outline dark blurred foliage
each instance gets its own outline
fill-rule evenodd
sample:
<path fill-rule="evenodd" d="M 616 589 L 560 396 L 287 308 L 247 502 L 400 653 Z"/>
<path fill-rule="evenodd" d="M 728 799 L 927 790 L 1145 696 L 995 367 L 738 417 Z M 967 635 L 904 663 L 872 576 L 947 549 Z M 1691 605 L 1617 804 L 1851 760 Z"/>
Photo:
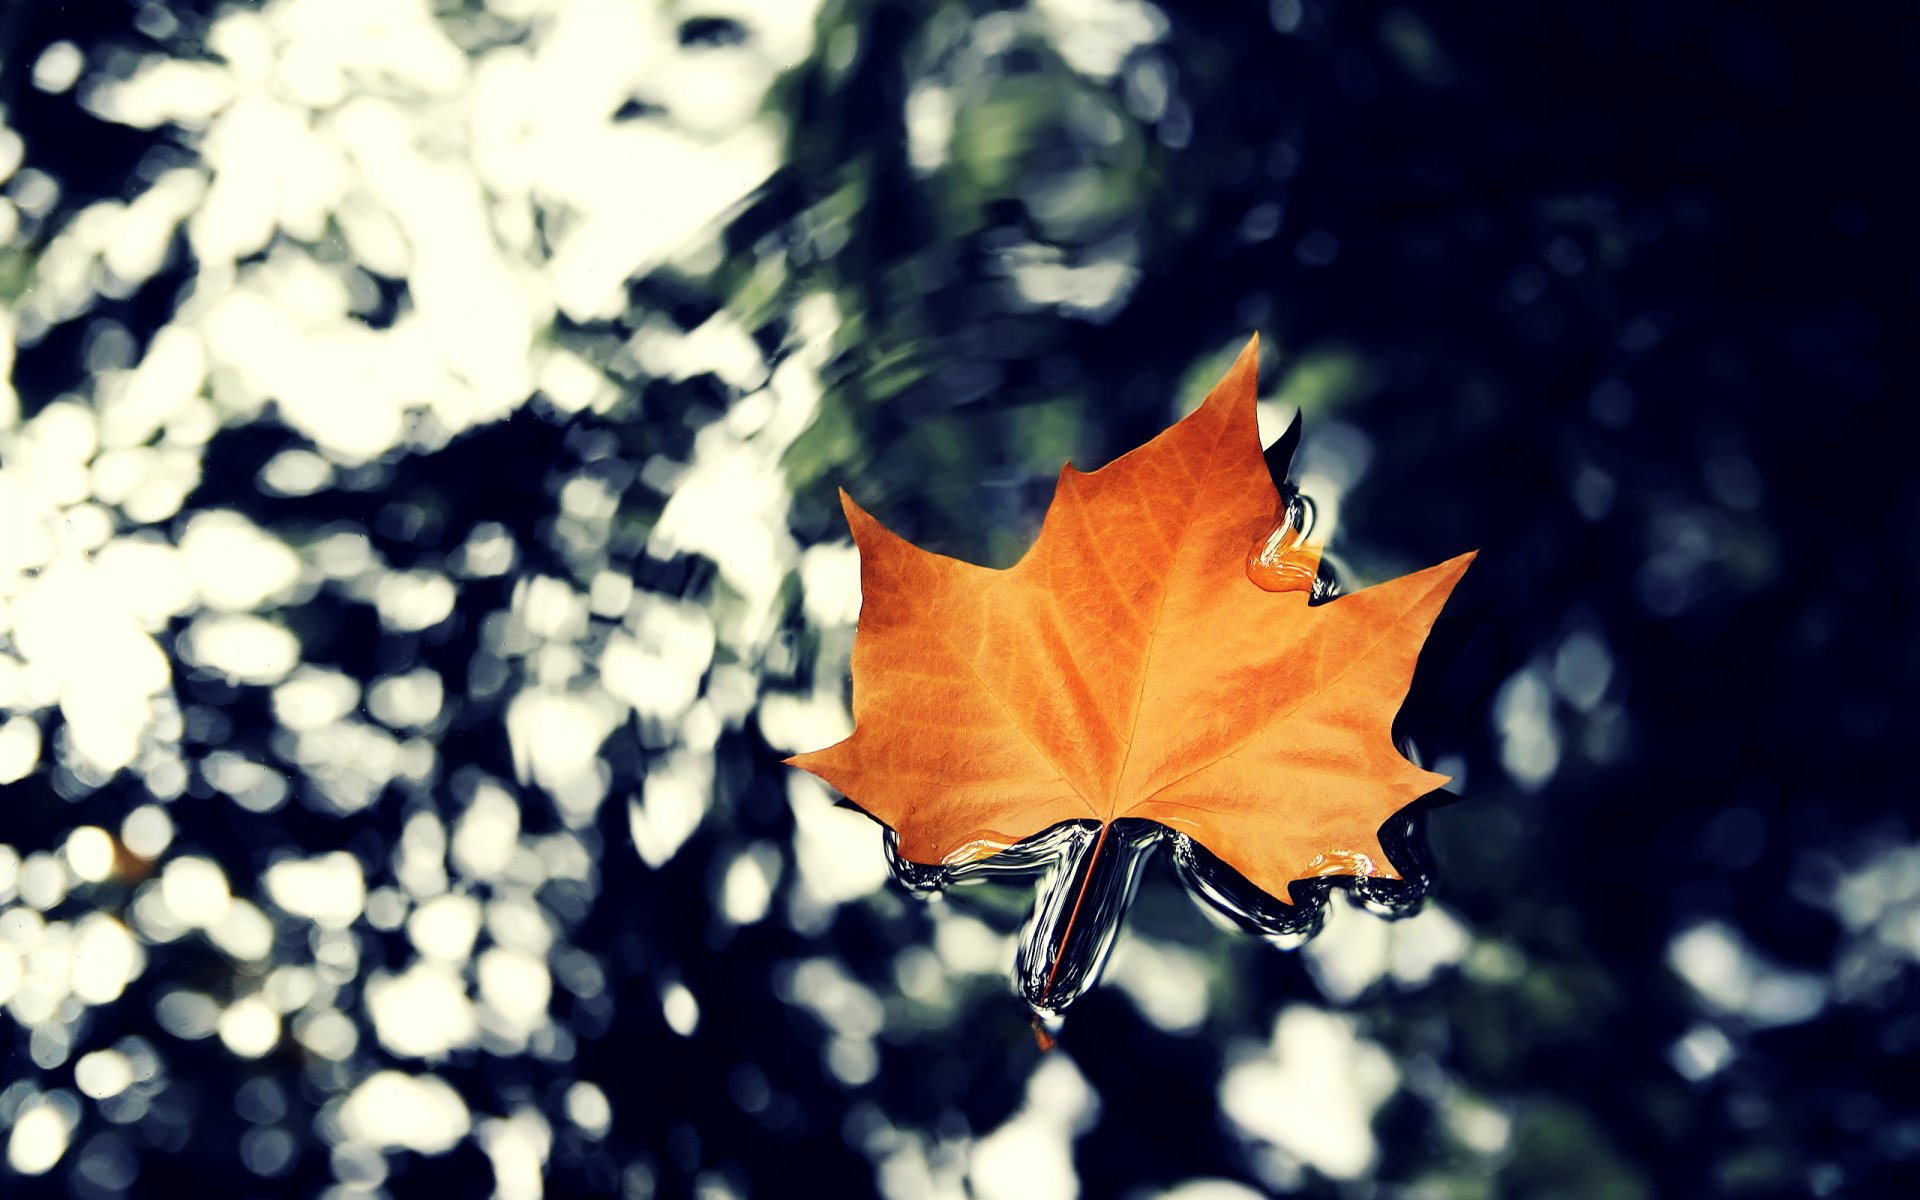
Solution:
<path fill-rule="evenodd" d="M 1437 1070 L 1512 1108 L 1515 1141 L 1499 1173 L 1442 1145 L 1433 1110 L 1403 1092 L 1376 1121 L 1383 1195 L 1908 1195 L 1920 1150 L 1915 972 L 1778 1029 L 1721 1020 L 1738 1053 L 1723 1072 L 1689 1082 L 1669 1057 L 1701 1009 L 1666 963 L 1676 929 L 1718 919 L 1775 962 L 1825 972 L 1845 938 L 1819 897 L 1840 865 L 1915 836 L 1903 762 L 1920 680 L 1920 475 L 1894 417 L 1912 390 L 1918 288 L 1907 137 L 1920 65 L 1920 23 L 1893 7 L 1584 2 L 1500 8 L 1191 1 L 1164 6 L 1170 29 L 1104 83 L 1075 71 L 1030 27 L 985 50 L 972 20 L 995 4 L 836 0 L 822 17 L 819 47 L 775 91 L 790 132 L 787 164 L 734 225 L 716 282 L 641 281 L 631 303 L 689 328 L 751 280 L 754 253 L 777 248 L 795 267 L 755 334 L 779 346 L 786 299 L 825 287 L 845 314 L 825 412 L 790 457 L 802 544 L 840 537 L 836 484 L 923 546 L 1005 564 L 1037 527 L 1060 458 L 1093 467 L 1162 429 L 1195 361 L 1261 331 L 1282 389 L 1316 364 L 1347 364 L 1335 397 L 1307 390 L 1306 445 L 1325 421 L 1363 431 L 1372 459 L 1341 508 L 1342 549 L 1362 580 L 1480 547 L 1455 605 L 1480 617 L 1414 736 L 1458 764 L 1465 800 L 1432 814 L 1437 896 L 1520 968 L 1450 974 L 1418 992 L 1371 992 L 1354 1007 L 1408 1075 Z M 816 937 L 771 921 L 734 931 L 711 916 L 714 871 L 747 839 L 790 840 L 783 769 L 752 727 L 724 735 L 717 807 L 679 855 L 657 872 L 635 862 L 619 802 L 603 806 L 597 891 L 543 898 L 609 974 L 599 999 L 554 998 L 615 1115 L 605 1149 L 555 1143 L 551 1195 L 618 1194 L 627 1164 L 644 1161 L 664 1194 L 684 1194 L 707 1171 L 754 1195 L 867 1195 L 875 1178 L 861 1141 L 882 1124 L 951 1134 L 991 1129 L 1017 1105 L 1031 1052 L 1016 999 L 982 987 L 935 1027 L 886 1029 L 873 1082 L 847 1089 L 823 1066 L 823 1025 L 780 998 L 779 965 L 827 951 L 885 998 L 897 949 L 930 936 L 923 908 L 891 896 L 845 909 Z M 555 481 L 593 461 L 621 473 L 708 418 L 729 398 L 714 380 L 644 385 L 646 423 L 526 412 L 351 486 L 292 503 L 261 499 L 251 480 L 283 439 L 255 428 L 223 433 L 194 504 L 238 506 L 289 535 L 353 520 L 395 565 L 446 555 L 477 520 L 499 521 L 541 572 L 590 579 L 550 534 Z M 1083 1195 L 1124 1196 L 1199 1175 L 1256 1180 L 1244 1149 L 1216 1116 L 1215 1085 L 1230 1038 L 1264 1037 L 1276 1005 L 1314 992 L 1297 958 L 1204 931 L 1164 869 L 1147 883 L 1134 926 L 1209 946 L 1230 981 L 1199 1036 L 1169 1036 L 1106 988 L 1074 1007 L 1062 1044 L 1101 1096 L 1099 1122 L 1075 1144 Z M 68 206 L 115 193 L 167 136 L 100 124 L 26 86 L 20 67 L 61 36 L 94 50 L 140 39 L 123 0 L 10 7 L 0 102 Z M 199 1108 L 141 1151 L 140 1195 L 243 1191 L 231 1097 L 251 1077 L 294 1072 L 290 1062 L 241 1063 L 209 1043 L 173 1061 Z M 413 795 L 344 819 L 176 809 L 180 843 L 242 868 L 271 837 L 379 861 Z M 294 615 L 309 657 L 361 677 L 420 661 L 465 695 L 480 631 L 457 620 L 424 640 L 354 625 L 323 595 Z M 1072 263 L 1131 260 L 1139 281 L 1110 312 L 1020 300 L 1007 257 L 1031 244 Z M 1530 670 L 1542 681 L 1560 754 L 1542 787 L 1511 782 L 1495 710 L 1504 684 Z M 643 555 L 658 498 L 631 487 L 603 561 L 649 588 L 706 597 L 711 568 Z M 471 1056 L 444 1072 L 464 1093 L 553 1107 L 566 1066 Z M 466 698 L 440 748 L 446 764 L 511 776 L 495 692 Z M 910 162 L 906 100 L 926 77 L 956 92 L 951 156 L 931 170 Z M 394 1194 L 481 1194 L 488 1166 L 473 1147 L 395 1163 Z M 7 791 L 6 837 L 26 850 L 82 818 L 39 776 Z M 56 394 L 79 369 L 73 330 L 20 353 L 22 399 Z M 221 711 L 242 743 L 271 730 L 259 692 L 187 682 L 181 700 Z M 1573 646 L 1601 646 L 1603 692 L 1580 706 L 1552 688 Z M 656 996 L 664 972 L 704 998 L 694 1037 L 668 1030 Z M 139 338 L 183 280 L 163 272 L 114 313 Z M 619 732 L 607 746 L 616 799 L 637 785 L 651 751 Z M 193 968 L 156 964 L 109 1018 L 140 1032 L 155 983 Z M 333 1178 L 318 1148 L 260 1191 L 304 1195 Z M 381 540 L 382 514 L 400 504 L 430 513 L 425 532 Z M 58 1172 L 8 1184 L 21 1197 L 94 1193 Z M 1086 194 L 1048 207 L 1035 183 L 1076 171 Z M 1010 928 L 1021 897 L 985 897 L 981 911 Z M 692 20 L 686 37 L 725 40 L 726 22 Z M 1303 1195 L 1365 1195 L 1309 1175 Z"/>
<path fill-rule="evenodd" d="M 1660 1194 L 1800 1192 L 1838 1165 L 1848 1194 L 1892 1194 L 1913 1175 L 1900 1126 L 1914 1108 L 1911 1053 L 1887 1055 L 1881 1035 L 1913 987 L 1832 1009 L 1808 1027 L 1755 1035 L 1748 1054 L 1698 1098 L 1673 1082 L 1658 1049 L 1686 1018 L 1656 970 L 1664 940 L 1685 917 L 1726 919 L 1783 962 L 1831 962 L 1838 931 L 1794 889 L 1809 849 L 1909 834 L 1887 735 L 1915 716 L 1914 543 L 1909 524 L 1917 479 L 1878 418 L 1914 382 L 1904 355 L 1915 324 L 1910 190 L 1874 126 L 1911 99 L 1914 36 L 1820 14 L 1662 6 L 1619 15 L 1542 9 L 1489 31 L 1435 21 L 1433 35 L 1460 72 L 1454 87 L 1433 88 L 1393 58 L 1395 15 L 1344 7 L 1333 20 L 1354 37 L 1335 57 L 1293 213 L 1341 238 L 1342 259 L 1323 271 L 1289 271 L 1287 330 L 1354 343 L 1386 376 L 1349 418 L 1380 434 L 1378 459 L 1351 512 L 1362 528 L 1436 558 L 1467 538 L 1484 546 L 1474 585 L 1495 598 L 1476 657 L 1463 665 L 1458 713 L 1479 715 L 1492 682 L 1581 630 L 1596 631 L 1613 651 L 1623 730 L 1569 723 L 1575 739 L 1622 738 L 1612 762 L 1570 752 L 1550 785 L 1531 798 L 1487 794 L 1435 818 L 1445 894 L 1481 927 L 1507 930 L 1546 985 L 1507 1012 L 1506 1048 L 1460 1046 L 1462 1066 L 1547 1097 L 1578 1079 L 1577 1104 Z M 1593 479 L 1612 503 L 1576 494 Z M 1472 746 L 1477 718 L 1453 731 Z"/>
<path fill-rule="evenodd" d="M 1263 328 L 1289 348 L 1343 347 L 1369 369 L 1341 417 L 1372 434 L 1377 455 L 1342 520 L 1405 563 L 1482 547 L 1456 605 L 1489 607 L 1425 739 L 1465 753 L 1468 801 L 1435 816 L 1440 895 L 1524 954 L 1526 976 L 1507 988 L 1440 988 L 1379 1017 L 1401 1053 L 1438 1055 L 1482 1088 L 1522 1098 L 1512 1194 L 1803 1194 L 1812 1180 L 1851 1195 L 1895 1194 L 1913 1181 L 1914 1044 L 1886 1045 L 1889 1017 L 1914 1003 L 1914 981 L 1791 1030 L 1755 1033 L 1732 1070 L 1699 1090 L 1676 1077 L 1664 1052 L 1688 1021 L 1687 997 L 1661 967 L 1675 924 L 1705 915 L 1731 922 L 1781 962 L 1821 966 L 1835 957 L 1838 930 L 1794 888 L 1810 850 L 1912 836 L 1893 734 L 1915 720 L 1919 475 L 1886 418 L 1911 390 L 1916 287 L 1911 184 L 1892 125 L 1914 103 L 1920 27 L 1877 11 L 1741 5 L 1540 5 L 1493 14 L 1349 3 L 1307 10 L 1299 36 L 1281 36 L 1257 5 L 1180 4 L 1164 46 L 1191 128 L 1150 127 L 1123 220 L 1142 240 L 1140 287 L 1105 325 L 1005 312 L 967 265 L 1008 229 L 1035 236 L 1017 196 L 989 195 L 956 222 L 934 216 L 962 180 L 910 186 L 900 135 L 852 112 L 891 111 L 937 37 L 892 5 L 875 5 L 852 78 L 797 77 L 795 173 L 806 180 L 808 150 L 888 197 L 826 269 L 844 273 L 872 327 L 848 362 L 864 475 L 882 514 L 936 545 L 982 527 L 916 511 L 926 496 L 971 495 L 1020 408 L 1078 393 L 1089 417 L 1077 448 L 1097 463 L 1155 431 L 1184 353 Z M 1617 665 L 1605 714 L 1560 711 L 1570 744 L 1551 783 L 1532 796 L 1505 786 L 1487 716 L 1499 683 L 1583 631 L 1602 638 Z M 981 449 L 930 481 L 918 460 L 893 484 L 886 465 L 922 407 L 980 430 Z M 1116 1085 L 1079 1162 L 1096 1170 L 1157 1121 L 1169 1091 Z M 1139 1069 L 1140 1036 L 1094 995 L 1066 1033 L 1131 1052 L 1086 1057 Z M 901 395 L 860 391 L 903 341 L 928 365 Z M 1382 1178 L 1402 1177 L 1426 1152 L 1419 1139 L 1388 1139 Z M 990 400 L 955 395 L 945 381 L 991 371 Z M 1267 238 L 1244 236 L 1261 205 L 1284 214 Z M 1058 65 L 1036 62 L 1004 86 L 1042 86 Z"/>

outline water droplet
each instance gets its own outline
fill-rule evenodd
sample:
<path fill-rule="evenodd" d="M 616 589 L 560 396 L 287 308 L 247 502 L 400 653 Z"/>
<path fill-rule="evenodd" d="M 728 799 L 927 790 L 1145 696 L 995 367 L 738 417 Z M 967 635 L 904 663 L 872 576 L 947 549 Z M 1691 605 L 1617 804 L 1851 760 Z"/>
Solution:
<path fill-rule="evenodd" d="M 1401 879 L 1377 875 L 1377 865 L 1367 854 L 1330 851 L 1313 867 L 1315 877 L 1295 884 L 1289 891 L 1295 902 L 1288 904 L 1258 888 L 1208 849 L 1185 834 L 1173 835 L 1173 853 L 1176 872 L 1207 914 L 1226 927 L 1247 931 L 1285 950 L 1298 947 L 1319 930 L 1323 922 L 1326 895 L 1333 886 L 1344 886 L 1367 910 L 1388 918 L 1406 917 L 1418 909 L 1430 884 L 1430 876 L 1415 817 L 1403 813 L 1389 820 L 1380 831 L 1380 839 Z"/>
<path fill-rule="evenodd" d="M 1047 1049 L 1064 1009 L 1095 984 L 1111 951 L 1142 872 L 1154 849 L 1170 831 L 1154 822 L 1126 819 L 1106 824 L 1090 821 L 1065 822 L 983 858 L 987 843 L 971 843 L 940 864 L 918 864 L 899 855 L 897 835 L 889 831 L 884 844 L 893 877 L 910 890 L 923 893 L 994 878 L 1038 874 L 1035 904 L 1020 938 L 1015 967 L 1015 985 L 1036 1013 L 1035 1038 Z"/>
<path fill-rule="evenodd" d="M 1056 1017 L 1097 982 L 1114 945 L 1144 868 L 1168 830 L 1154 822 L 1124 819 L 1103 825 L 1086 822 L 1074 823 L 1075 833 L 1048 867 L 1037 888 L 1036 906 L 1023 933 L 1016 956 L 1015 982 L 1039 1018 Z"/>
<path fill-rule="evenodd" d="M 897 835 L 889 830 L 884 841 L 892 876 L 910 890 L 926 893 L 991 879 L 1037 874 L 1035 903 L 1020 937 L 1013 983 L 1033 1011 L 1036 1042 L 1043 1051 L 1053 1048 L 1067 1008 L 1099 981 L 1148 860 L 1163 843 L 1172 843 L 1175 870 L 1205 912 L 1226 928 L 1249 932 L 1282 949 L 1297 948 L 1322 927 L 1327 893 L 1335 886 L 1346 887 L 1360 905 L 1382 917 L 1399 918 L 1417 911 L 1431 881 L 1416 815 L 1401 813 L 1387 821 L 1378 835 L 1399 878 L 1381 876 L 1376 861 L 1365 853 L 1329 850 L 1315 866 L 1315 875 L 1291 887 L 1292 904 L 1265 893 L 1194 839 L 1151 821 L 1127 818 L 1104 824 L 1089 820 L 1064 822 L 1027 839 L 981 857 L 990 843 L 973 843 L 941 864 L 918 864 L 899 855 Z"/>
<path fill-rule="evenodd" d="M 1311 500 L 1289 487 L 1283 490 L 1271 530 L 1255 539 L 1248 552 L 1245 570 L 1249 579 L 1264 590 L 1271 592 L 1303 591 L 1316 600 L 1331 595 L 1331 582 L 1322 578 L 1320 548 L 1306 544 L 1314 523 L 1314 509 Z"/>

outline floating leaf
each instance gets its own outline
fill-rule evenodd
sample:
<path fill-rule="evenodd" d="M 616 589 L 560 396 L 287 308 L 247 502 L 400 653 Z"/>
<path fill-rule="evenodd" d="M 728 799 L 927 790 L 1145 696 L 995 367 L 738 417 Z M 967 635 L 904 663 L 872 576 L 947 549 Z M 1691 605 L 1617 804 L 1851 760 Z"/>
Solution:
<path fill-rule="evenodd" d="M 1114 822 L 1136 817 L 1188 835 L 1259 888 L 1286 903 L 1292 881 L 1332 875 L 1397 878 L 1377 835 L 1389 816 L 1446 781 L 1403 758 L 1389 733 L 1427 633 L 1472 554 L 1331 601 L 1309 604 L 1318 552 L 1304 545 L 1264 461 L 1255 421 L 1257 341 L 1252 341 L 1199 409 L 1142 447 L 1091 474 L 1065 467 L 1037 542 L 1014 567 L 997 571 L 921 550 L 891 533 L 843 493 L 843 505 L 861 556 L 863 600 L 853 657 L 854 733 L 841 743 L 788 760 L 822 777 L 898 834 L 897 853 L 915 863 L 957 865 L 988 859 L 1061 822 L 1097 822 L 1094 859 Z"/>

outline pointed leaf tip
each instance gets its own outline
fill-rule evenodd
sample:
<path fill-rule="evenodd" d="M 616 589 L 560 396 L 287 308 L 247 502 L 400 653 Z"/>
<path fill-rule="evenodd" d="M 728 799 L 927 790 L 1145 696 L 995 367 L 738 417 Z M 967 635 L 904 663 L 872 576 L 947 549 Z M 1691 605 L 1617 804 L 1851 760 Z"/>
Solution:
<path fill-rule="evenodd" d="M 1478 553 L 1477 549 L 1459 554 L 1402 577 L 1404 579 L 1424 578 L 1432 580 L 1434 584 L 1449 593 L 1473 563 Z"/>
<path fill-rule="evenodd" d="M 1233 412 L 1244 411 L 1251 414 L 1258 394 L 1259 339 L 1256 332 L 1241 350 L 1232 364 L 1210 391 L 1202 404 L 1202 408 L 1220 405 Z"/>
<path fill-rule="evenodd" d="M 840 491 L 843 514 L 856 544 L 862 542 L 862 532 L 880 526 L 879 522 L 856 501 L 843 486 Z"/>

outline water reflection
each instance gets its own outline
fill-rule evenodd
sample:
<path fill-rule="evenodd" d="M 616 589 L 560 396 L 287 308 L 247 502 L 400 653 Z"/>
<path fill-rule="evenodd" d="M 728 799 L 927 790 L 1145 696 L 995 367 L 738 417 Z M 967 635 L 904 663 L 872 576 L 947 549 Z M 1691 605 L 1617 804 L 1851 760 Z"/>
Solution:
<path fill-rule="evenodd" d="M 895 831 L 884 831 L 887 864 L 894 879 L 912 892 L 937 895 L 950 888 L 992 881 L 1031 881 L 1034 894 L 1012 965 L 1014 986 L 1031 1007 L 1041 1046 L 1051 1048 L 1067 1008 L 1099 981 L 1150 860 L 1163 844 L 1170 844 L 1174 870 L 1198 905 L 1223 928 L 1252 933 L 1278 947 L 1292 949 L 1304 944 L 1325 922 L 1333 883 L 1375 916 L 1406 917 L 1420 911 L 1431 881 L 1417 815 L 1400 815 L 1383 826 L 1380 837 L 1401 877 L 1386 879 L 1364 855 L 1327 858 L 1316 876 L 1295 885 L 1286 901 L 1263 892 L 1193 838 L 1151 821 L 1126 818 L 1107 823 L 1080 821 L 1062 823 L 1014 845 L 969 844 L 940 864 L 922 864 L 901 856 Z M 1465 936 L 1453 920 L 1435 909 L 1419 933 L 1401 940 L 1426 946 L 1424 966 L 1416 949 L 1408 967 L 1394 969 L 1405 982 L 1423 983 L 1440 963 L 1456 960 L 1464 951 Z M 1335 999 L 1349 1000 L 1367 985 L 1348 986 L 1321 980 L 1322 990 Z M 1142 1008 L 1159 1008 L 1158 991 L 1146 990 Z M 1135 949 L 1135 958 L 1149 958 L 1162 952 L 1149 947 Z"/>

